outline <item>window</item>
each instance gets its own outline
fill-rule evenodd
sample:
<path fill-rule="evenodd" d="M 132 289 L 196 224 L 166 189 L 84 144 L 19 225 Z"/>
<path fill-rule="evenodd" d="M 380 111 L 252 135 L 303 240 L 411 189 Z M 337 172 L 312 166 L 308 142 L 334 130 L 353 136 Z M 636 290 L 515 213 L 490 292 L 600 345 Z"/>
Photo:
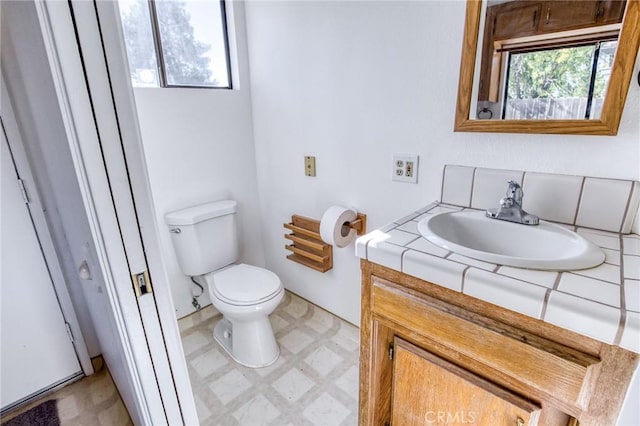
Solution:
<path fill-rule="evenodd" d="M 599 118 L 617 45 L 617 35 L 568 43 L 559 42 L 551 46 L 522 46 L 510 49 L 506 47 L 506 71 L 502 117 L 506 119 L 590 119 Z"/>
<path fill-rule="evenodd" d="M 231 88 L 229 54 L 224 1 L 210 0 L 119 0 L 119 5 L 131 75 L 131 79 L 133 87 L 184 87 Z"/>

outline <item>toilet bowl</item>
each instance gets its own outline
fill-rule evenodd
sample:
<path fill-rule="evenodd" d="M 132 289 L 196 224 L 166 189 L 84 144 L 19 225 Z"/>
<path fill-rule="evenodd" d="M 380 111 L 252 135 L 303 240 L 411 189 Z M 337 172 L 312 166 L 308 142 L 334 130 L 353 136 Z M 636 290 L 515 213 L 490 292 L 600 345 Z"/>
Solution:
<path fill-rule="evenodd" d="M 284 295 L 284 289 L 280 280 L 276 274 L 263 268 L 245 264 L 236 264 L 204 275 L 212 303 L 217 310 L 223 314 L 223 318 L 215 325 L 213 337 L 235 361 L 245 366 L 254 368 L 265 367 L 274 363 L 279 358 L 279 349 L 268 317 L 279 304 Z"/>
<path fill-rule="evenodd" d="M 224 317 L 214 326 L 214 338 L 236 362 L 249 367 L 263 367 L 274 363 L 280 354 L 268 316 L 273 312 L 283 298 L 284 290 L 281 281 L 275 273 L 262 268 L 245 264 L 236 264 L 240 255 L 240 248 L 237 230 L 237 203 L 233 200 L 220 200 L 167 213 L 165 217 L 181 270 L 185 275 L 205 281 L 213 304 Z"/>

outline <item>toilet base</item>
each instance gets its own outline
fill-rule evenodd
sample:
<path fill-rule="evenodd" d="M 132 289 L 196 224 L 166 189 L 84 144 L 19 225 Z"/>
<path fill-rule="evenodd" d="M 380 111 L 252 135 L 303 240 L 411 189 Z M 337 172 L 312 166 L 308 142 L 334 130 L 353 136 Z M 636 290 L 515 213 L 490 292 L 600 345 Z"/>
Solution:
<path fill-rule="evenodd" d="M 214 339 L 229 355 L 236 362 L 247 367 L 254 368 L 266 367 L 273 364 L 278 360 L 280 352 L 279 348 L 275 340 L 268 317 L 265 317 L 266 324 L 261 321 L 238 324 L 235 337 L 233 323 L 224 317 L 215 325 L 213 335 Z M 258 335 L 263 337 L 253 342 Z M 238 352 L 234 353 L 234 343 L 237 351 Z M 267 328 L 269 333 L 265 334 Z"/>

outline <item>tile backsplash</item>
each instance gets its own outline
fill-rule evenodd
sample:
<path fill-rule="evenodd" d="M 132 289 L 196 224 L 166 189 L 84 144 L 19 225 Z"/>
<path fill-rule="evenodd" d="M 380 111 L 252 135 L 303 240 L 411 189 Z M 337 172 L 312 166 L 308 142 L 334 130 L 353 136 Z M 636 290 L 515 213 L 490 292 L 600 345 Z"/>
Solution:
<path fill-rule="evenodd" d="M 499 206 L 499 200 L 505 196 L 508 180 L 513 180 L 521 184 L 524 193 L 523 208 L 528 212 L 550 221 L 583 227 L 625 234 L 630 233 L 640 200 L 640 182 L 628 180 L 610 179 L 557 174 L 495 169 L 453 165 L 446 165 L 444 169 L 440 202 L 478 209 L 485 209 Z"/>

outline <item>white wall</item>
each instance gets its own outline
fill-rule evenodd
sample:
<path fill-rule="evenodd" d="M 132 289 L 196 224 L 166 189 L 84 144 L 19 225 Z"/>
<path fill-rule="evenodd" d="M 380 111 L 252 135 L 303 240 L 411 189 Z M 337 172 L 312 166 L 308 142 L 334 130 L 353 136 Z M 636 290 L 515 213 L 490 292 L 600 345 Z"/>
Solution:
<path fill-rule="evenodd" d="M 282 225 L 294 212 L 318 218 L 330 204 L 353 205 L 368 215 L 369 230 L 380 226 L 439 198 L 442 165 L 447 163 L 640 180 L 640 87 L 632 83 L 618 137 L 453 133 L 453 126 L 465 8 L 464 1 L 387 1 L 353 2 L 305 1 L 281 2 L 249 1 L 246 8 L 256 151 L 266 265 L 281 277 L 289 289 L 352 322 L 359 323 L 360 288 L 359 265 L 352 246 L 334 250 L 334 270 L 321 274 L 286 260 Z M 391 182 L 391 159 L 394 151 L 420 154 L 419 183 L 415 185 Z M 316 155 L 317 178 L 303 176 L 303 155 Z"/>
<path fill-rule="evenodd" d="M 264 259 L 260 225 L 259 206 L 252 124 L 250 87 L 248 80 L 248 66 L 243 4 L 234 2 L 229 9 L 230 30 L 235 35 L 230 42 L 236 45 L 235 72 L 234 90 L 159 88 L 139 88 L 134 91 L 153 198 L 158 220 L 162 222 L 165 214 L 170 211 L 223 198 L 231 197 L 238 202 L 238 219 L 241 242 L 241 261 L 264 267 Z M 193 284 L 179 269 L 167 227 L 159 222 L 161 251 L 169 278 L 178 319 L 193 312 L 191 291 Z M 205 293 L 199 300 L 202 306 L 211 302 L 205 288 Z"/>

